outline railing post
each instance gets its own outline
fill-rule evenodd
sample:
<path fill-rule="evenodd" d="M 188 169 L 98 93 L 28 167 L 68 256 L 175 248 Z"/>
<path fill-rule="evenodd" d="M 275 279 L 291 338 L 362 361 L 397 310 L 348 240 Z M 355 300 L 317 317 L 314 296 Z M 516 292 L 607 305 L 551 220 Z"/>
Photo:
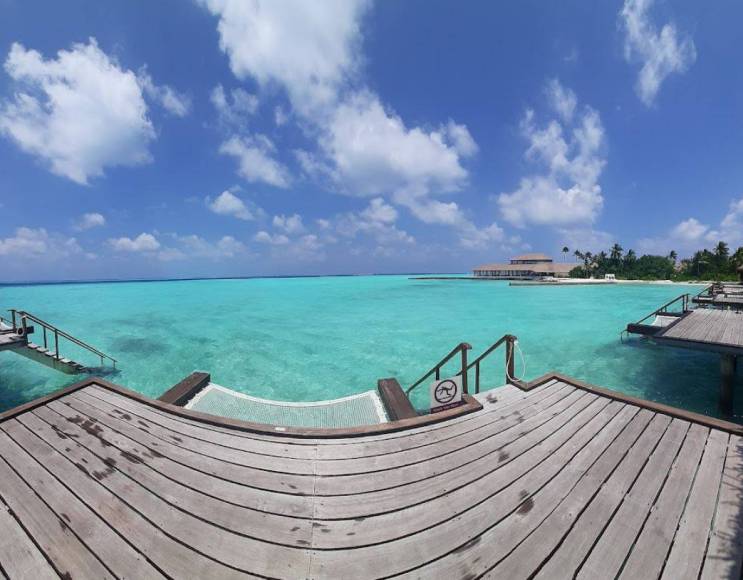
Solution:
<path fill-rule="evenodd" d="M 475 393 L 479 393 L 480 391 L 480 363 L 479 360 L 476 364 L 475 369 Z"/>
<path fill-rule="evenodd" d="M 42 326 L 43 330 L 44 348 L 48 350 L 47 337 L 47 330 L 46 326 Z"/>
<path fill-rule="evenodd" d="M 511 335 L 509 335 L 506 340 L 506 383 L 511 385 L 514 378 L 515 367 L 514 360 L 514 337 Z"/>
<path fill-rule="evenodd" d="M 435 370 L 435 380 L 440 380 L 440 367 L 437 366 Z"/>
<path fill-rule="evenodd" d="M 10 310 L 12 317 L 12 322 L 13 330 L 16 331 L 17 331 L 16 312 L 15 308 Z"/>
<path fill-rule="evenodd" d="M 58 332 L 56 328 L 54 329 L 55 349 L 55 356 L 58 360 L 59 359 L 59 355 Z"/>
<path fill-rule="evenodd" d="M 462 346 L 461 351 L 461 360 L 462 388 L 462 392 L 467 395 L 468 391 L 468 381 L 467 374 L 468 376 L 467 363 L 467 352 L 468 348 L 466 346 Z"/>

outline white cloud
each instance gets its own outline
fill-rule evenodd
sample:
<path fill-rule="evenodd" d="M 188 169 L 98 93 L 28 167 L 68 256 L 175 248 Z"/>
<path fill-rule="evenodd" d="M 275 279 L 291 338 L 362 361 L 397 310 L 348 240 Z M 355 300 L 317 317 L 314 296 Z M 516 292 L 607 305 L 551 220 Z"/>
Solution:
<path fill-rule="evenodd" d="M 75 230 L 82 231 L 98 227 L 103 227 L 106 223 L 106 219 L 102 214 L 94 212 L 92 213 L 86 213 L 82 215 L 75 226 Z"/>
<path fill-rule="evenodd" d="M 263 230 L 256 233 L 253 239 L 257 242 L 265 244 L 276 245 L 284 245 L 289 244 L 290 240 L 286 235 L 282 234 L 271 234 Z"/>
<path fill-rule="evenodd" d="M 219 20 L 220 48 L 227 54 L 232 72 L 240 79 L 252 77 L 262 85 L 277 83 L 285 88 L 295 109 L 305 114 L 333 102 L 340 87 L 357 66 L 360 40 L 360 21 L 370 3 L 365 0 L 330 0 L 318 3 L 261 1 L 245 2 L 241 0 L 200 0 Z"/>
<path fill-rule="evenodd" d="M 133 239 L 128 237 L 112 238 L 108 240 L 110 245 L 117 251 L 130 252 L 149 252 L 158 250 L 160 248 L 160 244 L 156 238 L 151 234 L 147 233 L 142 233 Z"/>
<path fill-rule="evenodd" d="M 652 105 L 663 81 L 673 73 L 683 73 L 696 61 L 696 50 L 693 42 L 689 36 L 680 37 L 673 22 L 665 24 L 659 32 L 650 20 L 648 12 L 654 0 L 625 0 L 621 15 L 625 30 L 625 57 L 628 62 L 638 61 L 642 63 L 635 88 L 640 99 L 647 106 Z"/>
<path fill-rule="evenodd" d="M 577 98 L 574 92 L 570 89 L 565 88 L 557 79 L 552 79 L 547 86 L 547 91 L 551 106 L 564 122 L 569 122 L 571 121 L 577 105 Z"/>
<path fill-rule="evenodd" d="M 410 244 L 414 243 L 415 239 L 405 231 L 398 228 L 394 225 L 398 217 L 398 213 L 394 207 L 388 204 L 381 198 L 373 198 L 365 209 L 358 213 L 350 212 L 336 217 L 335 229 L 338 234 L 345 237 L 352 238 L 362 234 L 372 237 L 378 244 L 385 245 L 401 243 Z M 327 222 L 328 227 L 331 222 Z"/>
<path fill-rule="evenodd" d="M 591 228 L 558 228 L 559 240 L 559 244 L 568 246 L 571 251 L 570 258 L 575 250 L 579 250 L 583 252 L 589 251 L 593 253 L 605 251 L 617 241 L 616 237 L 611 233 Z"/>
<path fill-rule="evenodd" d="M 158 259 L 165 261 L 185 260 L 191 258 L 200 258 L 217 259 L 230 258 L 247 252 L 247 246 L 231 236 L 224 236 L 214 243 L 210 242 L 199 236 L 194 234 L 185 236 L 174 235 L 170 236 L 177 247 L 162 248 L 157 255 Z"/>
<path fill-rule="evenodd" d="M 678 240 L 692 242 L 700 240 L 709 230 L 708 226 L 700 223 L 696 218 L 690 218 L 679 223 L 670 232 L 671 237 Z"/>
<path fill-rule="evenodd" d="M 4 239 L 0 239 L 0 255 L 4 255 L 31 256 L 44 254 L 47 250 L 48 234 L 44 228 L 35 229 L 24 227 L 20 227 L 15 230 L 15 235 Z"/>
<path fill-rule="evenodd" d="M 638 243 L 641 250 L 647 252 L 666 253 L 671 250 L 675 250 L 680 253 L 690 253 L 701 249 L 706 246 L 715 244 L 719 241 L 724 241 L 734 248 L 743 244 L 743 198 L 730 202 L 727 211 L 716 228 L 703 223 L 695 218 L 689 218 L 677 224 L 664 236 L 641 239 Z"/>
<path fill-rule="evenodd" d="M 445 132 L 452 147 L 463 157 L 469 157 L 476 154 L 479 149 L 466 126 L 462 124 L 458 124 L 450 119 L 445 128 Z"/>
<path fill-rule="evenodd" d="M 274 110 L 274 119 L 276 126 L 280 127 L 286 124 L 288 120 L 288 115 L 281 106 L 276 106 Z"/>
<path fill-rule="evenodd" d="M 90 178 L 102 176 L 106 167 L 139 165 L 150 161 L 149 142 L 155 138 L 155 132 L 147 114 L 147 108 L 137 76 L 130 70 L 126 70 L 100 50 L 95 40 L 91 38 L 88 44 L 76 44 L 69 50 L 58 51 L 56 59 L 45 60 L 41 54 L 16 43 L 12 45 L 4 66 L 13 83 L 15 96 L 0 105 L 0 133 L 12 139 L 23 151 L 36 156 L 48 163 L 51 171 L 81 184 L 87 184 Z"/>
<path fill-rule="evenodd" d="M 321 139 L 321 146 L 332 163 L 332 174 L 336 182 L 347 193 L 354 195 L 378 195 L 404 189 L 414 189 L 424 195 L 433 189 L 437 191 L 452 191 L 460 188 L 466 180 L 467 173 L 460 163 L 459 152 L 445 141 L 450 137 L 447 130 L 427 132 L 417 127 L 407 128 L 400 117 L 386 111 L 377 97 L 369 92 L 361 92 L 353 95 L 336 109 L 326 133 Z"/>
<path fill-rule="evenodd" d="M 169 113 L 177 117 L 185 117 L 191 111 L 191 100 L 187 95 L 180 93 L 168 85 L 156 85 L 147 71 L 146 67 L 142 67 L 139 72 L 138 80 L 146 95 L 152 100 L 158 103 Z"/>
<path fill-rule="evenodd" d="M 606 162 L 604 151 L 604 130 L 599 114 L 589 107 L 585 108 L 570 125 L 553 119 L 542 129 L 535 125 L 533 111 L 528 110 L 522 123 L 522 131 L 530 143 L 526 153 L 527 159 L 545 166 L 545 171 L 522 178 L 516 191 L 499 195 L 497 199 L 503 218 L 520 228 L 529 223 L 544 225 L 564 225 L 593 222 L 603 207 L 603 199 L 601 187 L 598 181 Z"/>
<path fill-rule="evenodd" d="M 220 153 L 234 157 L 238 162 L 238 173 L 249 182 L 263 182 L 276 187 L 287 188 L 290 182 L 289 171 L 279 162 L 273 158 L 275 148 L 272 142 L 264 135 L 256 135 L 242 138 L 233 136 L 220 146 Z"/>
<path fill-rule="evenodd" d="M 381 198 L 373 198 L 370 202 L 368 207 L 361 212 L 362 217 L 370 221 L 388 224 L 393 223 L 397 220 L 398 214 L 395 208 L 387 203 Z"/>
<path fill-rule="evenodd" d="M 288 234 L 296 234 L 301 233 L 305 230 L 301 216 L 295 214 L 291 216 L 278 215 L 274 217 L 272 222 L 274 227 L 283 231 Z"/>
<path fill-rule="evenodd" d="M 36 228 L 20 227 L 15 230 L 15 235 L 5 238 L 0 238 L 0 256 L 6 256 L 10 258 L 37 259 L 45 259 L 52 262 L 74 255 L 82 254 L 89 259 L 95 258 L 95 254 L 84 252 L 75 237 L 65 237 L 59 234 L 49 233 L 43 228 Z"/>
<path fill-rule="evenodd" d="M 256 113 L 259 105 L 259 101 L 258 97 L 249 93 L 241 88 L 233 89 L 227 94 L 221 84 L 213 89 L 210 96 L 210 100 L 215 108 L 222 123 L 229 126 L 241 126 L 251 117 Z"/>
<path fill-rule="evenodd" d="M 253 220 L 255 217 L 244 201 L 228 190 L 225 190 L 213 200 L 208 196 L 205 200 L 206 204 L 209 209 L 216 214 L 232 216 L 247 221 Z"/>

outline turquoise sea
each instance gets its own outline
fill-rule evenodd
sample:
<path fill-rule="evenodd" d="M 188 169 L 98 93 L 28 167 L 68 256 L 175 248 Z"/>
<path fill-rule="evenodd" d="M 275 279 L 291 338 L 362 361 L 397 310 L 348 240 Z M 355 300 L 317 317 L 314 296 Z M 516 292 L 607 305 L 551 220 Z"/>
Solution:
<path fill-rule="evenodd" d="M 556 287 L 510 287 L 507 282 L 412 280 L 405 276 L 363 276 L 353 277 L 284 278 L 0 286 L 0 308 L 26 309 L 119 359 L 119 372 L 106 378 L 155 398 L 195 369 L 209 371 L 216 383 L 261 397 L 290 400 L 313 400 L 333 398 L 375 388 L 377 378 L 395 376 L 405 387 L 424 373 L 461 340 L 473 344 L 473 357 L 507 332 L 517 335 L 524 358 L 516 360 L 516 373 L 530 380 L 552 369 L 623 392 L 715 416 L 719 366 L 716 355 L 659 347 L 638 338 L 622 345 L 618 337 L 628 321 L 635 321 L 681 292 L 699 292 L 699 287 L 675 285 L 636 285 Z M 61 374 L 9 352 L 0 352 L 0 411 L 81 379 Z M 493 386 L 504 384 L 503 351 L 493 354 L 483 369 L 482 381 Z M 96 360 L 69 348 L 62 353 L 96 365 Z M 415 401 L 424 407 L 424 387 Z"/>

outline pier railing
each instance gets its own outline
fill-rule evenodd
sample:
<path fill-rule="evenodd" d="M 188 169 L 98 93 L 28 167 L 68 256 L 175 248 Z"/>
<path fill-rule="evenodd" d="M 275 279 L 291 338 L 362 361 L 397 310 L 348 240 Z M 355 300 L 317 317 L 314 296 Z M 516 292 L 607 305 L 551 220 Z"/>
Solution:
<path fill-rule="evenodd" d="M 28 336 L 30 328 L 29 321 L 39 325 L 42 329 L 44 348 L 53 353 L 55 359 L 60 359 L 60 347 L 59 349 L 60 337 L 99 357 L 103 367 L 105 358 L 110 361 L 115 369 L 117 360 L 103 352 L 49 323 L 26 311 L 13 309 L 10 309 L 12 327 L 15 332 L 24 336 Z M 53 350 L 49 347 L 53 345 Z"/>
<path fill-rule="evenodd" d="M 690 310 L 689 304 L 690 302 L 690 294 L 686 293 L 679 296 L 668 302 L 646 316 L 635 323 L 635 325 L 641 325 L 647 320 L 654 316 L 660 315 L 673 316 L 678 316 L 687 312 Z M 679 302 L 681 307 L 681 313 L 670 309 Z"/>
<path fill-rule="evenodd" d="M 441 377 L 441 369 L 458 354 L 460 355 L 460 369 L 455 376 L 462 376 L 462 393 L 468 393 L 469 386 L 468 375 L 470 370 L 474 368 L 475 372 L 474 393 L 480 393 L 481 363 L 501 346 L 505 344 L 506 383 L 514 384 L 518 382 L 514 375 L 514 361 L 515 347 L 517 343 L 517 336 L 507 334 L 500 338 L 474 360 L 468 363 L 467 358 L 467 351 L 472 349 L 471 345 L 463 342 L 459 344 L 426 373 L 404 391 L 408 397 L 412 391 L 433 376 L 438 381 Z"/>

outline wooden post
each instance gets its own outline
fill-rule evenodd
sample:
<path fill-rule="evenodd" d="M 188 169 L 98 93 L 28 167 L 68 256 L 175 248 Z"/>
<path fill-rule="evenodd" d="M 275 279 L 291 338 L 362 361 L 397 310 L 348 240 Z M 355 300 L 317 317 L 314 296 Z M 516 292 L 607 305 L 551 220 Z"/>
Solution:
<path fill-rule="evenodd" d="M 467 355 L 468 347 L 462 347 L 461 352 L 461 360 L 462 372 L 461 370 L 462 378 L 462 391 L 464 394 L 468 394 L 468 386 Z"/>
<path fill-rule="evenodd" d="M 515 362 L 514 358 L 515 350 L 515 341 L 513 336 L 508 336 L 506 343 L 506 384 L 511 384 L 514 378 L 515 368 Z"/>
<path fill-rule="evenodd" d="M 737 358 L 730 354 L 721 354 L 721 379 L 719 401 L 719 409 L 721 414 L 726 417 L 732 416 L 733 412 L 734 387 Z"/>

